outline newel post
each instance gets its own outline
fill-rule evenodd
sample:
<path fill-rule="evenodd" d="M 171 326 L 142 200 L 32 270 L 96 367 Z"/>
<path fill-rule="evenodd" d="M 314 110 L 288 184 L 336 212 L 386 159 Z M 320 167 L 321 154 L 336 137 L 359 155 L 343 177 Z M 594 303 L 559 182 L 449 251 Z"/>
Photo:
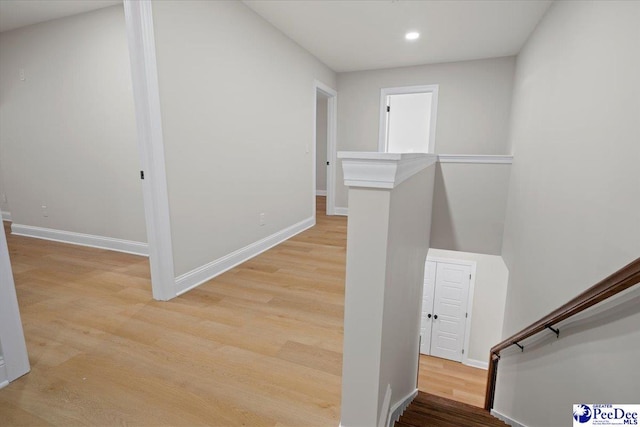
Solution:
<path fill-rule="evenodd" d="M 498 365 L 500 357 L 497 353 L 492 352 L 490 356 L 489 366 L 488 367 L 486 392 L 485 393 L 485 402 L 484 407 L 487 411 L 491 411 L 493 407 L 495 392 L 497 377 Z"/>
<path fill-rule="evenodd" d="M 416 395 L 416 380 L 419 358 L 419 332 L 424 268 L 429 242 L 436 155 L 422 154 L 364 153 L 341 153 L 337 154 L 342 161 L 345 183 L 349 188 L 349 215 L 347 237 L 347 262 L 346 275 L 341 427 L 375 426 L 382 427 L 395 420 Z"/>

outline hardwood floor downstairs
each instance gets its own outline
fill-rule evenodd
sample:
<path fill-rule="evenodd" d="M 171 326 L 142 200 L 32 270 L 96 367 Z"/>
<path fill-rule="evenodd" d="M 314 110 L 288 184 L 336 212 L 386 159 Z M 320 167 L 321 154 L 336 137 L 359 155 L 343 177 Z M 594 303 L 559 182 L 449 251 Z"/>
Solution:
<path fill-rule="evenodd" d="M 464 365 L 460 363 L 436 357 L 421 355 L 420 360 L 419 378 L 418 383 L 420 391 L 459 402 L 478 407 L 484 407 L 485 392 L 487 377 L 487 370 L 476 368 Z"/>
<path fill-rule="evenodd" d="M 0 391 L 0 425 L 68 425 L 279 426 L 335 426 L 339 424 L 343 329 L 346 217 L 325 217 L 323 199 L 319 199 L 317 225 L 276 247 L 167 303 L 152 300 L 148 261 L 143 257 L 11 235 L 7 236 L 32 371 Z M 440 392 L 463 396 L 465 392 L 453 392 L 472 383 L 454 376 L 441 379 Z M 423 357 L 421 379 L 432 368 Z"/>
<path fill-rule="evenodd" d="M 504 422 L 492 416 L 485 410 L 474 406 L 433 395 L 427 393 L 419 392 L 415 399 L 396 423 L 394 427 L 501 427 L 508 426 Z"/>

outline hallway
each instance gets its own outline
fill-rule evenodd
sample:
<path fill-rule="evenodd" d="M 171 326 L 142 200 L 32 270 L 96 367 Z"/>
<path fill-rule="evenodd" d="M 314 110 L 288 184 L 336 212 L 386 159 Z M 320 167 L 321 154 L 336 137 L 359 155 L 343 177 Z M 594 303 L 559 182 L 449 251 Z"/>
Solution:
<path fill-rule="evenodd" d="M 346 217 L 325 217 L 322 197 L 318 199 L 317 226 L 169 302 L 155 302 L 151 297 L 147 260 L 137 256 L 10 235 L 5 223 L 32 371 L 0 392 L 0 425 L 54 425 L 93 424 L 260 426 L 335 426 L 339 422 L 340 408 L 346 229 Z M 426 388 L 427 369 L 442 360 L 423 357 L 421 364 L 421 389 L 475 404 L 474 390 L 484 390 L 484 371 L 469 368 L 471 373 L 439 375 L 440 383 Z"/>

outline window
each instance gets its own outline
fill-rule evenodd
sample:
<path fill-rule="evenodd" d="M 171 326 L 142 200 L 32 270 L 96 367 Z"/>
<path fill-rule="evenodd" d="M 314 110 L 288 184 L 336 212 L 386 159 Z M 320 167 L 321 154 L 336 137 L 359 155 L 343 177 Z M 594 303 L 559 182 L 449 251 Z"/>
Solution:
<path fill-rule="evenodd" d="M 391 88 L 382 88 L 381 95 L 380 130 L 379 151 L 401 153 L 434 153 L 438 88 L 437 84 L 427 86 L 418 86 Z"/>

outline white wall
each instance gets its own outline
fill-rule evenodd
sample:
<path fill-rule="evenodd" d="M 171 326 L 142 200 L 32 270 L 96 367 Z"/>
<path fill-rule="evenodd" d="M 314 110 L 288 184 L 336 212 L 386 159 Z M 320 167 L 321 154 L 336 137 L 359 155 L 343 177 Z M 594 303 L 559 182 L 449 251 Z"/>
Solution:
<path fill-rule="evenodd" d="M 4 228 L 0 226 L 0 352 L 0 388 L 6 385 L 5 381 L 12 381 L 28 372 L 30 367 L 21 321 L 10 259 Z"/>
<path fill-rule="evenodd" d="M 471 317 L 469 347 L 466 351 L 466 355 L 471 363 L 479 362 L 483 364 L 488 364 L 490 348 L 501 341 L 503 325 L 503 320 L 509 273 L 501 256 L 443 250 L 430 248 L 427 257 L 458 260 L 475 261 L 476 269 Z"/>
<path fill-rule="evenodd" d="M 501 253 L 505 213 L 511 165 L 507 164 L 471 164 L 439 163 L 436 170 L 436 180 L 431 240 L 431 246 L 435 248 L 497 255 Z"/>
<path fill-rule="evenodd" d="M 640 2 L 555 2 L 519 55 L 515 82 L 511 137 L 515 159 L 512 169 L 503 248 L 503 256 L 510 272 L 503 336 L 511 335 L 559 306 L 640 255 L 640 120 Z M 549 426 L 566 424 L 573 402 L 637 402 L 640 377 L 636 362 L 640 359 L 640 315 L 637 303 L 628 309 L 593 322 L 586 328 L 553 339 L 530 352 L 501 358 L 495 408 L 528 426 Z"/>
<path fill-rule="evenodd" d="M 335 87 L 335 76 L 332 71 L 240 2 L 154 1 L 153 8 L 171 220 L 175 270 L 178 276 L 216 260 L 286 228 L 313 218 L 313 113 L 315 101 L 314 78 Z M 265 213 L 266 225 L 259 225 L 259 213 Z"/>
<path fill-rule="evenodd" d="M 0 33 L 0 163 L 14 223 L 143 242 L 146 238 L 138 153 L 128 51 L 122 5 Z M 47 205 L 48 217 L 43 217 L 42 208 L 43 201 Z M 26 80 L 21 81 L 19 77 L 19 69 L 24 69 Z"/>
<path fill-rule="evenodd" d="M 494 59 L 360 72 L 342 73 L 338 75 L 339 104 L 338 109 L 338 150 L 373 151 L 378 150 L 378 130 L 381 88 L 420 85 L 439 84 L 439 90 L 435 144 L 435 152 L 441 154 L 508 154 L 507 139 L 515 58 L 507 57 Z M 452 250 L 493 254 L 500 254 L 510 165 L 476 164 L 441 164 L 437 171 L 434 206 L 432 246 Z M 343 184 L 342 169 L 337 167 L 336 207 L 347 207 L 346 188 Z"/>
<path fill-rule="evenodd" d="M 316 190 L 326 191 L 327 187 L 327 168 L 326 164 L 327 160 L 327 126 L 328 120 L 327 116 L 328 112 L 328 98 L 318 92 L 316 110 Z"/>
<path fill-rule="evenodd" d="M 401 403 L 415 391 L 418 365 L 421 299 L 423 284 L 425 259 L 427 254 L 435 168 L 434 163 L 408 179 L 392 190 L 373 188 L 350 187 L 349 193 L 352 209 L 348 223 L 342 392 L 341 425 L 348 427 L 378 426 L 380 420 L 386 420 L 388 410 Z M 387 385 L 392 389 L 388 407 L 384 407 Z M 366 165 L 357 169 L 366 171 Z M 407 211 L 408 204 L 415 208 Z"/>
<path fill-rule="evenodd" d="M 378 408 L 382 406 L 387 384 L 392 388 L 391 408 L 405 399 L 417 388 L 417 378 L 419 359 L 419 344 L 422 296 L 424 279 L 424 264 L 429 246 L 435 170 L 433 165 L 404 182 L 391 193 L 389 216 L 386 269 L 386 282 L 382 331 L 382 340 Z M 412 210 L 407 210 L 407 206 L 412 206 Z"/>
<path fill-rule="evenodd" d="M 338 125 L 337 149 L 349 151 L 377 151 L 379 138 L 380 92 L 381 88 L 435 84 L 439 85 L 438 114 L 436 127 L 435 152 L 439 154 L 507 154 L 508 123 L 512 92 L 512 86 L 515 57 L 430 65 L 338 74 Z M 336 207 L 347 207 L 347 190 L 343 183 L 342 168 L 336 168 Z"/>

